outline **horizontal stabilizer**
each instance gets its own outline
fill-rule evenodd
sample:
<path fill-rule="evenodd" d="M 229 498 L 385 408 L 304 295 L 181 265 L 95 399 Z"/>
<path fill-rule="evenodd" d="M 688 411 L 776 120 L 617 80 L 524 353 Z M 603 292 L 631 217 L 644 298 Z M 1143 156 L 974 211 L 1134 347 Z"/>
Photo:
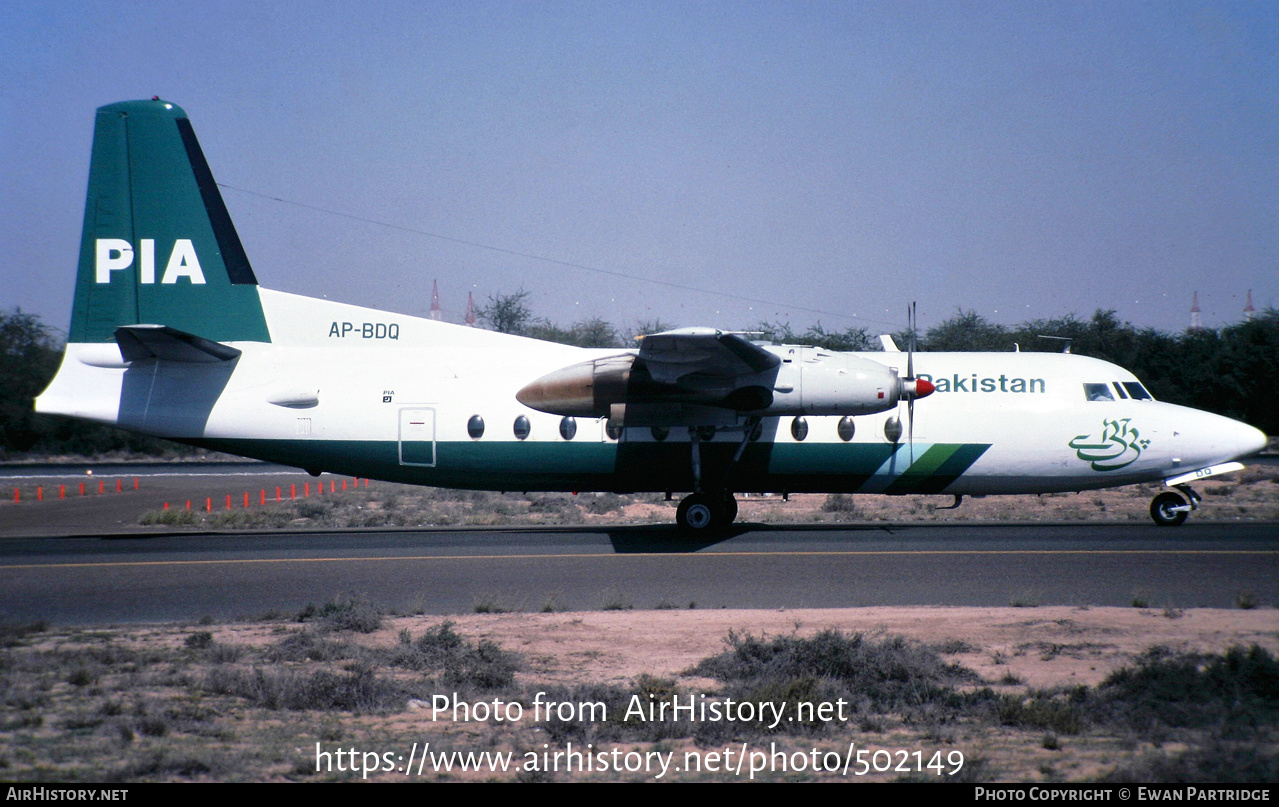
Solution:
<path fill-rule="evenodd" d="M 239 349 L 172 328 L 160 325 L 139 324 L 115 328 L 115 338 L 125 361 L 138 361 L 152 358 L 164 361 L 191 363 L 207 363 L 231 361 L 242 355 Z"/>

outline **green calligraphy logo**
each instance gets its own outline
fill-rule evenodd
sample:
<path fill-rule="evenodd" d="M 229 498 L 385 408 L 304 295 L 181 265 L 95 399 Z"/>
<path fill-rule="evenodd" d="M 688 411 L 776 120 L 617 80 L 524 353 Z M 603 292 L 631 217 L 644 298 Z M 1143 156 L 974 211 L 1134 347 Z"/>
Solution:
<path fill-rule="evenodd" d="M 1121 469 L 1136 461 L 1144 449 L 1150 445 L 1150 439 L 1141 439 L 1139 430 L 1131 426 L 1129 417 L 1122 419 L 1104 419 L 1101 438 L 1094 441 L 1090 434 L 1078 435 L 1068 443 L 1069 447 L 1075 450 L 1079 459 L 1090 464 L 1094 471 L 1109 471 Z"/>

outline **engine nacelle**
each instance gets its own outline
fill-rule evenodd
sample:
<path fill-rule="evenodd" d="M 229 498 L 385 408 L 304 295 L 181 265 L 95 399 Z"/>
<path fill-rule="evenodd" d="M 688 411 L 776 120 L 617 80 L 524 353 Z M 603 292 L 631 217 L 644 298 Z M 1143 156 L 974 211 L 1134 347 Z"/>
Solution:
<path fill-rule="evenodd" d="M 521 404 L 540 411 L 574 417 L 609 417 L 611 405 L 627 403 L 633 363 L 637 357 L 633 354 L 622 354 L 568 366 L 539 378 L 520 389 L 515 396 Z"/>
<path fill-rule="evenodd" d="M 711 407 L 734 413 L 768 416 L 873 414 L 893 409 L 900 401 L 929 395 L 934 389 L 928 380 L 902 380 L 897 369 L 851 353 L 839 353 L 806 346 L 771 346 L 764 349 L 780 358 L 778 366 L 756 373 L 720 376 L 703 372 L 687 374 L 671 384 L 655 381 L 641 356 L 627 353 L 575 364 L 542 376 L 519 390 L 516 397 L 524 405 L 544 412 L 579 417 L 611 417 L 622 411 L 644 411 L 646 424 L 669 407 L 673 424 L 686 422 L 689 407 Z"/>

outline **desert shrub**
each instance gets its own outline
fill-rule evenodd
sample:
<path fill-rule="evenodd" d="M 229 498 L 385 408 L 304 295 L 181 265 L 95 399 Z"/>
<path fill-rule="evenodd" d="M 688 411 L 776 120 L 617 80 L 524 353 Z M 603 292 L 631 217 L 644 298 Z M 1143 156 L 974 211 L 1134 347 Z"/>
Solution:
<path fill-rule="evenodd" d="M 363 648 L 349 642 L 339 641 L 324 637 L 311 630 L 302 630 L 289 635 L 280 642 L 265 651 L 265 660 L 274 662 L 287 661 L 291 662 L 310 661 L 335 661 L 359 658 Z"/>
<path fill-rule="evenodd" d="M 856 505 L 853 496 L 848 494 L 835 493 L 827 496 L 821 507 L 822 512 L 851 514 L 856 512 Z"/>
<path fill-rule="evenodd" d="M 188 635 L 184 641 L 184 646 L 190 649 L 204 649 L 210 647 L 214 642 L 214 638 L 211 632 L 205 631 L 201 631 Z"/>
<path fill-rule="evenodd" d="M 1100 781 L 1110 783 L 1197 784 L 1204 782 L 1229 783 L 1271 783 L 1279 780 L 1279 758 L 1250 743 L 1228 743 L 1216 740 L 1201 748 L 1193 748 L 1182 753 L 1151 752 L 1123 763 Z"/>
<path fill-rule="evenodd" d="M 649 703 L 667 702 L 681 693 L 673 680 L 641 674 L 630 687 L 607 684 L 584 684 L 569 686 L 538 687 L 543 702 L 572 703 L 576 706 L 570 719 L 560 721 L 559 715 L 538 724 L 552 741 L 562 743 L 571 741 L 577 743 L 651 742 L 695 736 L 700 725 L 681 714 L 678 719 L 672 719 L 669 710 L 665 719 L 646 720 L 633 713 L 628 720 L 628 711 L 634 703 L 645 709 Z M 534 696 L 525 695 L 526 703 L 532 702 Z M 717 725 L 725 721 L 706 721 Z M 687 695 L 683 695 L 683 703 L 687 704 Z"/>
<path fill-rule="evenodd" d="M 247 670 L 221 666 L 211 670 L 205 680 L 205 691 L 243 698 L 254 705 L 273 710 L 308 711 L 347 711 L 355 713 L 377 713 L 402 708 L 411 695 L 396 682 L 377 676 L 370 667 L 362 666 L 344 675 L 322 670 L 305 675 L 291 670 L 269 671 L 258 668 Z"/>
<path fill-rule="evenodd" d="M 1214 727 L 1234 731 L 1274 724 L 1279 717 L 1279 662 L 1265 649 L 1253 644 L 1250 648 L 1235 646 L 1222 655 L 1204 655 L 1175 652 L 1165 647 L 1153 647 L 1139 658 L 1135 666 L 1121 668 L 1105 678 L 1096 693 L 1107 717 L 1143 731 L 1160 725 L 1178 728 L 1199 728 Z"/>
<path fill-rule="evenodd" d="M 416 640 L 402 634 L 400 643 L 390 649 L 377 652 L 375 657 L 380 663 L 435 674 L 441 683 L 451 686 L 470 687 L 482 690 L 493 690 L 510 686 L 522 664 L 519 656 L 503 649 L 496 643 L 486 639 L 473 643 L 456 632 L 452 621 L 446 621 L 427 630 Z"/>
<path fill-rule="evenodd" d="M 689 672 L 719 679 L 728 685 L 725 695 L 742 701 L 786 703 L 786 716 L 798 717 L 798 704 L 843 701 L 847 703 L 846 715 L 872 710 L 908 712 L 930 707 L 916 716 L 929 722 L 945 718 L 937 710 L 948 712 L 962 704 L 952 684 L 976 680 L 978 676 L 962 667 L 944 662 L 933 649 L 900 637 L 868 638 L 859 632 L 851 635 L 829 629 L 809 637 L 785 636 L 768 639 L 730 632 L 726 640 L 729 650 L 704 660 Z M 815 719 L 808 725 L 791 721 L 767 729 L 771 731 L 801 729 L 820 730 L 834 723 Z M 725 739 L 719 735 L 733 727 L 706 723 L 697 739 L 711 742 Z M 766 728 L 757 722 L 756 729 Z"/>
<path fill-rule="evenodd" d="M 310 612 L 304 611 L 298 621 L 305 621 L 309 618 L 314 618 L 321 630 L 334 632 L 351 631 L 362 633 L 373 633 L 381 628 L 383 615 L 379 609 L 365 598 L 342 595 Z"/>
<path fill-rule="evenodd" d="M 900 637 L 869 639 L 860 633 L 850 635 L 834 630 L 826 630 L 807 638 L 792 635 L 767 639 L 731 632 L 726 640 L 730 650 L 704 660 L 694 668 L 694 672 L 729 682 L 786 678 L 830 679 L 839 682 L 844 689 L 886 706 L 919 699 L 930 690 L 958 682 L 976 680 L 975 674 L 957 665 L 947 664 L 931 649 Z"/>
<path fill-rule="evenodd" d="M 1083 705 L 1088 699 L 1088 690 L 1082 686 L 1063 691 L 1034 691 L 1025 696 L 1006 694 L 992 702 L 995 719 L 1002 725 L 1020 728 L 1049 730 L 1057 734 L 1075 735 L 1081 733 L 1085 726 L 1085 719 Z"/>
<path fill-rule="evenodd" d="M 139 524 L 146 526 L 193 526 L 200 523 L 201 517 L 196 511 L 191 510 L 172 508 L 174 509 L 146 511 L 139 519 Z"/>
<path fill-rule="evenodd" d="M 42 633 L 48 629 L 48 625 L 44 620 L 27 623 L 6 623 L 0 624 L 0 647 L 4 648 L 22 646 L 27 643 L 28 638 L 36 634 Z"/>

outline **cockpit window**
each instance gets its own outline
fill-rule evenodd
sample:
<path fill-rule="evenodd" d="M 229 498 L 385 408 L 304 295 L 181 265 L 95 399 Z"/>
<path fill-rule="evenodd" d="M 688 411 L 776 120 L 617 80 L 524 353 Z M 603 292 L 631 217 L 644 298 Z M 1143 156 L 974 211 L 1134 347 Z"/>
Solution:
<path fill-rule="evenodd" d="M 1104 383 L 1087 383 L 1083 384 L 1086 400 L 1091 401 L 1113 401 L 1114 397 L 1108 385 Z"/>
<path fill-rule="evenodd" d="M 1138 400 L 1154 400 L 1152 395 L 1148 392 L 1140 382 L 1122 382 L 1122 386 L 1128 393 L 1131 398 Z"/>
<path fill-rule="evenodd" d="M 1114 382 L 1114 389 L 1118 394 L 1120 399 L 1127 399 L 1130 397 L 1124 389 L 1121 382 Z"/>

